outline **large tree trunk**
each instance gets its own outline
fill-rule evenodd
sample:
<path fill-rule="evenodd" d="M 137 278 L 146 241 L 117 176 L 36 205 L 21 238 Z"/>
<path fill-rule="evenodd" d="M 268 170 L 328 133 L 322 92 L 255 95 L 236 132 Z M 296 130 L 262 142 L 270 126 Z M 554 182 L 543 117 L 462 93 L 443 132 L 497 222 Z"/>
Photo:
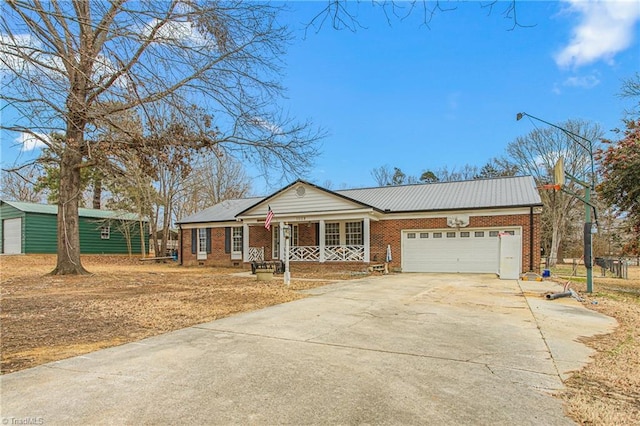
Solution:
<path fill-rule="evenodd" d="M 93 185 L 93 193 L 92 208 L 95 209 L 101 209 L 102 186 L 102 179 L 100 176 L 96 175 L 94 178 Z"/>
<path fill-rule="evenodd" d="M 548 267 L 554 267 L 558 262 L 558 254 L 559 248 L 562 238 L 561 227 L 564 221 L 564 216 L 556 216 L 553 221 L 552 228 L 552 237 L 550 246 L 549 261 Z"/>
<path fill-rule="evenodd" d="M 71 130 L 67 133 L 66 148 L 61 155 L 60 170 L 60 180 L 57 223 L 58 240 L 57 251 L 57 264 L 51 275 L 82 274 L 89 274 L 81 264 L 80 253 L 80 244 L 78 206 L 81 195 L 80 168 L 82 161 L 82 156 L 79 149 L 82 136 L 77 130 Z"/>

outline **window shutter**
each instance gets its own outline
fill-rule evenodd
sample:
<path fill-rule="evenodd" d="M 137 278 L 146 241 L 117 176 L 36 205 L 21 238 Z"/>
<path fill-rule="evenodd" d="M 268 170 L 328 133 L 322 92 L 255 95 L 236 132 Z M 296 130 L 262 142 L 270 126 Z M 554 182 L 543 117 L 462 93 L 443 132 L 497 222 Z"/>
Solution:
<path fill-rule="evenodd" d="M 320 225 L 318 221 L 316 224 L 315 222 L 315 244 L 318 245 L 320 244 Z"/>
<path fill-rule="evenodd" d="M 225 227 L 225 253 L 230 253 L 231 251 L 231 228 L 229 227 Z"/>
<path fill-rule="evenodd" d="M 211 240 L 211 228 L 206 228 L 206 249 L 207 253 L 211 254 L 211 245 L 212 247 Z"/>
<path fill-rule="evenodd" d="M 191 228 L 191 253 L 194 254 L 196 253 L 197 245 L 197 229 L 193 228 L 192 230 Z"/>

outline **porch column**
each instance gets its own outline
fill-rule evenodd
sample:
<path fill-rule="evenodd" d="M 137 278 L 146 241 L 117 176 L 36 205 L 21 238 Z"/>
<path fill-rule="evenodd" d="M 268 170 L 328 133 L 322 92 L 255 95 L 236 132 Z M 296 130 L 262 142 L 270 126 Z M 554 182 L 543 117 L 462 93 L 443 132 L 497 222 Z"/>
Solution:
<path fill-rule="evenodd" d="M 319 262 L 321 263 L 325 262 L 325 221 L 320 219 L 319 224 Z"/>
<path fill-rule="evenodd" d="M 284 261 L 285 259 L 284 234 L 284 230 L 285 222 L 279 222 L 278 230 L 279 238 L 278 236 L 279 246 L 279 252 L 278 256 L 279 260 Z"/>
<path fill-rule="evenodd" d="M 370 263 L 370 219 L 368 216 L 364 218 L 363 225 L 363 233 L 364 253 L 364 257 L 363 261 L 366 263 Z"/>
<path fill-rule="evenodd" d="M 242 237 L 243 245 L 243 250 L 242 248 L 243 253 L 242 258 L 243 256 L 243 262 L 248 262 L 250 261 L 249 256 L 249 226 L 247 223 L 243 223 L 243 233 Z"/>

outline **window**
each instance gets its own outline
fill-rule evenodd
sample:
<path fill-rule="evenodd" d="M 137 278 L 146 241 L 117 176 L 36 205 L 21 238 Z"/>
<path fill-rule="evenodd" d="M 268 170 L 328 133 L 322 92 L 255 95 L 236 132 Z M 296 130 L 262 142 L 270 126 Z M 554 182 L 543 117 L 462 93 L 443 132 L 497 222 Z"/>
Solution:
<path fill-rule="evenodd" d="M 205 252 L 206 254 L 207 241 L 207 237 L 206 228 L 199 228 L 198 231 L 198 252 Z"/>
<path fill-rule="evenodd" d="M 279 230 L 279 226 L 275 225 L 276 226 L 272 226 L 272 259 L 279 259 L 280 242 L 279 235 L 280 235 Z"/>
<path fill-rule="evenodd" d="M 440 232 L 434 232 L 433 234 L 433 238 L 442 238 L 442 233 Z"/>
<path fill-rule="evenodd" d="M 476 231 L 474 234 L 475 237 L 480 238 L 484 237 L 484 231 Z"/>
<path fill-rule="evenodd" d="M 460 237 L 465 238 L 471 237 L 470 236 L 470 232 L 465 231 L 460 233 Z"/>
<path fill-rule="evenodd" d="M 490 231 L 489 234 L 490 237 L 497 237 L 498 235 L 498 231 Z"/>
<path fill-rule="evenodd" d="M 241 227 L 233 227 L 232 230 L 232 252 L 242 252 L 243 234 L 243 228 Z"/>
<path fill-rule="evenodd" d="M 407 236 L 408 239 L 415 239 L 416 237 L 416 233 L 415 233 L 411 232 L 413 233 L 408 233 Z"/>
<path fill-rule="evenodd" d="M 455 238 L 456 236 L 456 232 L 447 232 L 446 235 L 447 238 Z"/>
<path fill-rule="evenodd" d="M 110 228 L 109 226 L 105 226 L 100 228 L 101 235 L 101 239 L 106 240 L 110 239 Z"/>
<path fill-rule="evenodd" d="M 348 222 L 345 224 L 346 230 L 346 245 L 363 245 L 362 222 Z"/>
<path fill-rule="evenodd" d="M 512 231 L 504 231 L 505 234 L 514 235 L 515 235 L 515 231 L 511 230 Z"/>
<path fill-rule="evenodd" d="M 425 233 L 420 233 L 420 237 L 421 239 L 425 238 L 428 238 L 429 237 L 429 233 L 423 232 Z"/>
<path fill-rule="evenodd" d="M 335 246 L 340 245 L 340 230 L 339 223 L 325 223 L 325 244 L 329 246 Z"/>

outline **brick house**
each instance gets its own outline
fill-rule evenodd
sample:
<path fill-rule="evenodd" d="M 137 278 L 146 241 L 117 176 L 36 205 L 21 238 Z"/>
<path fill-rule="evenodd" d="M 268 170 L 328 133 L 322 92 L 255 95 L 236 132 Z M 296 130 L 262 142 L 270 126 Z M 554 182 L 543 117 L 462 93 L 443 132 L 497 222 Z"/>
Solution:
<path fill-rule="evenodd" d="M 384 263 L 390 254 L 389 268 L 404 272 L 449 272 L 494 273 L 538 271 L 540 262 L 540 215 L 542 204 L 532 176 L 454 182 L 368 188 L 332 191 L 299 179 L 267 197 L 227 200 L 179 221 L 180 264 L 187 265 L 233 266 L 248 268 L 252 261 L 285 259 L 284 228 L 290 225 L 291 233 L 289 262 L 353 263 L 366 265 Z M 274 214 L 269 231 L 264 226 L 269 207 Z"/>

